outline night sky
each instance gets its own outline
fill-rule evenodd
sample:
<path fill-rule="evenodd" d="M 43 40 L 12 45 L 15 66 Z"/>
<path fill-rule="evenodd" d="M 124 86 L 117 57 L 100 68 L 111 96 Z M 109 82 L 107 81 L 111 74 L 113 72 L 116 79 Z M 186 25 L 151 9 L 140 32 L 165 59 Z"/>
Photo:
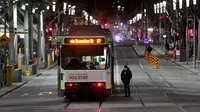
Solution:
<path fill-rule="evenodd" d="M 116 15 L 117 6 L 120 5 L 124 7 L 124 11 L 123 15 L 120 15 L 127 18 L 133 17 L 137 12 L 142 10 L 141 9 L 141 5 L 143 1 L 147 2 L 148 1 L 150 0 L 68 0 L 68 2 L 71 2 L 71 4 L 75 4 L 80 7 L 76 7 L 82 10 L 86 10 L 86 12 L 88 8 L 88 4 L 90 4 L 92 8 L 92 14 L 98 17 L 100 16 L 102 17 L 106 17 Z M 137 10 L 138 8 L 138 11 Z"/>

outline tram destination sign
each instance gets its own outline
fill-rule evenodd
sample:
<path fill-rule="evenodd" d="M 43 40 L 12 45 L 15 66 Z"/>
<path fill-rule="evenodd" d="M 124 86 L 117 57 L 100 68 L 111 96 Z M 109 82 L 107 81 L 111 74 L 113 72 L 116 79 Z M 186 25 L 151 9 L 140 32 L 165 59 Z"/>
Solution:
<path fill-rule="evenodd" d="M 97 38 L 65 38 L 64 41 L 65 44 L 100 44 L 105 43 L 105 39 L 103 38 L 99 38 L 101 37 Z"/>

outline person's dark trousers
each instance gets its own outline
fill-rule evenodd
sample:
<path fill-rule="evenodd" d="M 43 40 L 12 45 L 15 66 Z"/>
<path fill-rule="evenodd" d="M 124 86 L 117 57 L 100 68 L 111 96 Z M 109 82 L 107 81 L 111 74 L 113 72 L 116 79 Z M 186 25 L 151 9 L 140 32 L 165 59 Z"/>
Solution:
<path fill-rule="evenodd" d="M 125 96 L 130 96 L 130 88 L 129 84 L 124 84 Z"/>

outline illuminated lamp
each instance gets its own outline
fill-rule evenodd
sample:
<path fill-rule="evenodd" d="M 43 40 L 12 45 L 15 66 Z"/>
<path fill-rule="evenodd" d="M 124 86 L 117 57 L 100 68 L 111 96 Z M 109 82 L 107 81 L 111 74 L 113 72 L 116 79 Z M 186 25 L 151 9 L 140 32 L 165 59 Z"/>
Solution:
<path fill-rule="evenodd" d="M 49 31 L 52 31 L 54 29 L 50 28 L 49 27 Z"/>

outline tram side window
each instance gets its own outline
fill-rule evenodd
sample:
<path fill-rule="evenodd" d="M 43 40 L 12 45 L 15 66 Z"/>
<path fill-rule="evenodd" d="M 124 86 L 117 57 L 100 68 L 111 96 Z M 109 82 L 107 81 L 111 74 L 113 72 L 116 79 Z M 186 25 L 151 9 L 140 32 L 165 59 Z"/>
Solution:
<path fill-rule="evenodd" d="M 106 69 L 110 68 L 110 53 L 108 49 L 106 55 L 106 61 L 105 59 L 106 63 Z"/>

